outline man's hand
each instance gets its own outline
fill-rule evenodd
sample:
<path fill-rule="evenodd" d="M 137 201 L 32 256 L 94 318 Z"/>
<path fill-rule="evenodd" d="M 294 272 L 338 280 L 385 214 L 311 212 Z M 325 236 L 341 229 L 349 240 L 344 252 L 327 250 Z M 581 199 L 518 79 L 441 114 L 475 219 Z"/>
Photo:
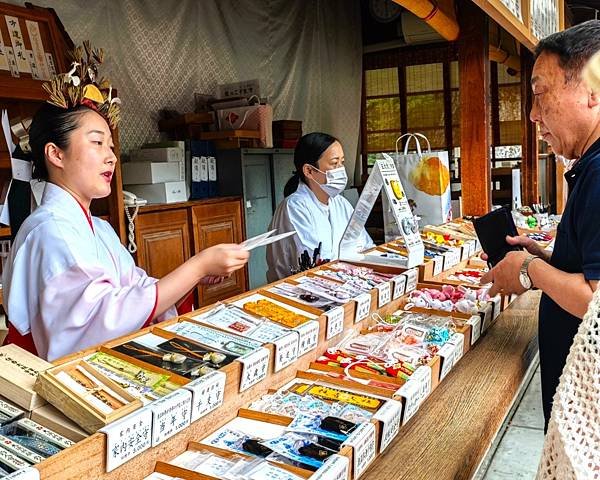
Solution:
<path fill-rule="evenodd" d="M 498 263 L 495 267 L 482 276 L 480 284 L 493 283 L 488 294 L 492 297 L 499 293 L 508 294 L 506 295 L 515 294 L 519 295 L 527 291 L 521 284 L 519 280 L 520 269 L 525 259 L 529 256 L 529 252 L 515 251 L 508 253 L 503 260 Z"/>
<path fill-rule="evenodd" d="M 531 254 L 541 258 L 547 262 L 550 260 L 550 252 L 544 250 L 537 242 L 530 238 L 524 235 L 514 237 L 508 236 L 506 238 L 507 243 L 513 246 L 521 246 Z"/>

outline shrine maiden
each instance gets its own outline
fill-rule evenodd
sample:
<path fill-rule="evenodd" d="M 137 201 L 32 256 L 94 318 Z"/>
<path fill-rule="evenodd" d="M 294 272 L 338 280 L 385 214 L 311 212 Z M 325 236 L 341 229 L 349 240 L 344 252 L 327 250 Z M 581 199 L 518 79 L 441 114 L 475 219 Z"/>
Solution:
<path fill-rule="evenodd" d="M 41 204 L 22 224 L 14 241 L 3 276 L 4 296 L 9 322 L 8 342 L 16 343 L 49 360 L 110 340 L 176 314 L 175 306 L 199 281 L 212 282 L 230 274 L 246 263 L 249 254 L 237 245 L 218 245 L 204 250 L 161 279 L 152 278 L 136 265 L 108 222 L 90 215 L 89 209 L 91 200 L 108 196 L 117 159 L 113 151 L 113 142 L 109 125 L 114 110 L 103 103 L 110 100 L 97 89 L 95 99 L 84 98 L 83 103 L 66 107 L 46 103 L 35 116 L 28 132 L 35 177 L 47 180 Z M 80 82 L 85 88 L 85 77 Z"/>
<path fill-rule="evenodd" d="M 314 132 L 304 136 L 299 140 L 294 153 L 294 163 L 296 171 L 284 188 L 284 199 L 276 209 L 270 229 L 277 229 L 280 233 L 295 230 L 297 234 L 267 246 L 268 281 L 272 282 L 290 275 L 291 270 L 298 267 L 298 259 L 306 249 L 310 257 L 321 242 L 320 258 L 332 260 L 339 258 L 339 245 L 353 210 L 352 206 L 341 194 L 347 184 L 347 176 L 344 164 L 344 153 L 340 142 L 332 136 L 324 133 Z M 356 246 L 361 249 L 370 247 L 374 244 L 364 228 Z"/>

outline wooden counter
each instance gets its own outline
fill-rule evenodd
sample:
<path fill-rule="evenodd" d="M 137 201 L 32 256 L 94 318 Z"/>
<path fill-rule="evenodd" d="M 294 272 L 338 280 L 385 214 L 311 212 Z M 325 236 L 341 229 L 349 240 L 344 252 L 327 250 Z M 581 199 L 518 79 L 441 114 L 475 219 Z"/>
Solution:
<path fill-rule="evenodd" d="M 408 424 L 400 429 L 400 433 L 384 454 L 377 458 L 361 479 L 367 480 L 433 479 L 440 480 L 455 480 L 471 478 L 502 425 L 528 368 L 537 352 L 537 311 L 540 292 L 528 292 L 513 302 L 486 334 L 461 360 L 426 400 Z"/>

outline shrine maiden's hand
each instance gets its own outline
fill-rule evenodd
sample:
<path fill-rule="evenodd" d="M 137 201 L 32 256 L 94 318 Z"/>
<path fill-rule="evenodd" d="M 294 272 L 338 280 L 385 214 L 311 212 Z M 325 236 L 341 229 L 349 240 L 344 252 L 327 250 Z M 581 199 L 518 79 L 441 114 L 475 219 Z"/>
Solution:
<path fill-rule="evenodd" d="M 220 244 L 206 249 L 197 254 L 199 260 L 201 261 L 203 273 L 207 276 L 220 277 L 226 277 L 235 271 L 243 267 L 248 261 L 250 253 L 237 244 Z"/>

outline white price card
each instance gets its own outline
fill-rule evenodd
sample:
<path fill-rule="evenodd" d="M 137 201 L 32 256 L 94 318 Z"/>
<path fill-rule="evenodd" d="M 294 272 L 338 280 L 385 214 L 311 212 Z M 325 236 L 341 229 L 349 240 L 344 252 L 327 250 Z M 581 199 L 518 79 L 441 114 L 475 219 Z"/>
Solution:
<path fill-rule="evenodd" d="M 444 259 L 441 255 L 437 255 L 432 259 L 433 263 L 433 276 L 436 276 L 442 273 L 443 269 Z"/>
<path fill-rule="evenodd" d="M 107 460 L 106 464 L 107 472 L 110 472 L 147 449 L 150 448 L 152 440 L 152 412 L 149 408 L 144 407 L 98 430 L 107 436 L 107 446 L 106 450 Z"/>
<path fill-rule="evenodd" d="M 468 242 L 469 250 L 469 257 L 471 257 L 476 253 L 477 247 L 477 242 L 474 240 L 472 240 Z"/>
<path fill-rule="evenodd" d="M 355 317 L 354 322 L 356 323 L 367 318 L 371 308 L 371 302 L 372 298 L 370 293 L 363 293 L 354 298 L 356 304 Z"/>
<path fill-rule="evenodd" d="M 450 342 L 446 342 L 438 351 L 437 355 L 441 357 L 441 361 L 440 380 L 443 380 L 448 374 L 452 368 L 454 364 L 455 352 L 455 345 L 451 344 Z"/>
<path fill-rule="evenodd" d="M 319 322 L 315 320 L 310 320 L 299 326 L 292 329 L 299 333 L 299 338 L 298 357 L 299 357 L 317 348 L 320 326 Z"/>
<path fill-rule="evenodd" d="M 476 314 L 471 316 L 466 322 L 471 326 L 471 345 L 473 345 L 477 342 L 481 335 L 481 319 L 480 315 Z"/>
<path fill-rule="evenodd" d="M 493 320 L 497 319 L 501 312 L 501 295 L 497 295 L 489 300 L 492 302 L 493 306 Z"/>
<path fill-rule="evenodd" d="M 464 334 L 457 332 L 451 336 L 448 343 L 455 345 L 454 360 L 454 366 L 461 359 L 464 353 L 464 345 L 465 341 Z"/>
<path fill-rule="evenodd" d="M 431 367 L 427 366 L 420 366 L 415 371 L 410 378 L 393 396 L 402 396 L 405 399 L 402 423 L 404 425 L 414 416 L 423 400 L 428 396 L 431 391 Z"/>
<path fill-rule="evenodd" d="M 26 467 L 1 478 L 4 480 L 40 480 L 40 473 L 36 468 L 32 467 Z"/>
<path fill-rule="evenodd" d="M 388 304 L 391 300 L 391 282 L 384 282 L 375 286 L 378 291 L 378 309 Z"/>
<path fill-rule="evenodd" d="M 223 404 L 226 379 L 226 374 L 221 371 L 213 371 L 185 385 L 184 388 L 192 392 L 191 422 L 194 422 L 217 408 Z"/>
<path fill-rule="evenodd" d="M 344 328 L 344 320 L 345 312 L 343 306 L 337 306 L 325 313 L 327 323 L 326 340 L 328 340 L 343 332 Z"/>
<path fill-rule="evenodd" d="M 468 243 L 464 243 L 460 248 L 461 248 L 461 261 L 465 261 L 469 258 L 470 254 L 470 250 L 469 245 Z"/>
<path fill-rule="evenodd" d="M 416 268 L 412 268 L 403 273 L 407 276 L 407 281 L 405 290 L 405 294 L 409 293 L 415 290 L 416 290 L 418 282 L 418 271 Z"/>
<path fill-rule="evenodd" d="M 380 421 L 382 424 L 381 439 L 379 453 L 383 452 L 396 436 L 399 430 L 402 416 L 402 403 L 395 400 L 390 399 L 374 414 L 373 418 Z"/>
<path fill-rule="evenodd" d="M 153 419 L 152 426 L 152 447 L 156 446 L 185 428 L 190 425 L 191 421 L 192 397 L 192 392 L 186 389 L 179 389 L 162 398 L 151 403 L 148 407 L 152 412 Z"/>
<path fill-rule="evenodd" d="M 453 254 L 451 251 L 447 251 L 442 254 L 443 260 L 443 271 L 447 271 L 448 270 L 454 266 L 453 259 Z"/>
<path fill-rule="evenodd" d="M 393 300 L 400 298 L 405 292 L 408 277 L 404 274 L 400 274 L 392 279 L 394 287 L 393 294 Z"/>
<path fill-rule="evenodd" d="M 309 480 L 347 480 L 349 476 L 349 461 L 348 457 L 336 454 L 334 454 L 329 457 L 319 469 L 309 477 Z"/>
<path fill-rule="evenodd" d="M 269 350 L 263 347 L 260 347 L 252 352 L 237 359 L 242 364 L 242 368 L 240 384 L 240 392 L 245 390 L 265 379 L 268 373 L 269 359 Z"/>
<path fill-rule="evenodd" d="M 353 447 L 353 478 L 356 479 L 363 473 L 374 459 L 376 455 L 376 449 L 375 426 L 371 422 L 366 422 L 359 425 L 350 435 L 344 443 Z"/>
<path fill-rule="evenodd" d="M 290 331 L 290 332 L 274 340 L 273 343 L 275 347 L 275 356 L 274 371 L 277 372 L 295 362 L 298 356 L 299 336 L 297 332 Z"/>
<path fill-rule="evenodd" d="M 485 332 L 492 325 L 493 321 L 493 306 L 491 302 L 487 302 L 483 308 L 479 310 L 480 315 L 482 315 L 482 331 Z"/>

